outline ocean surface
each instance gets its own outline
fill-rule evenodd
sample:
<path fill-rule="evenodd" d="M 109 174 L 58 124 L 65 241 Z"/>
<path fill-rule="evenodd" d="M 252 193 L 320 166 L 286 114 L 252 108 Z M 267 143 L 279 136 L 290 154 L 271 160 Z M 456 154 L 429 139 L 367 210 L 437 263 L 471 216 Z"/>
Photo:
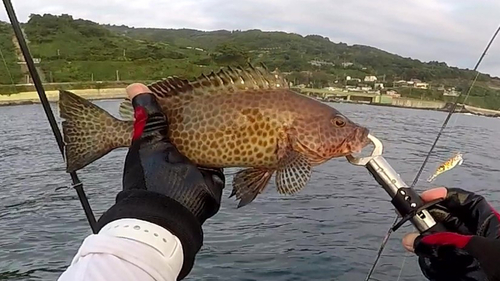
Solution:
<path fill-rule="evenodd" d="M 364 280 L 382 240 L 395 216 L 389 197 L 364 168 L 350 165 L 344 158 L 338 158 L 315 168 L 310 182 L 304 190 L 295 196 L 281 196 L 276 192 L 274 182 L 252 204 L 236 210 L 237 202 L 229 198 L 233 169 L 227 169 L 228 179 L 220 212 L 205 224 L 205 243 L 187 280 Z M 71 184 L 70 176 L 64 172 L 64 164 L 41 105 L 0 107 L 0 223 L 0 280 L 56 280 L 68 265 L 85 237 L 91 233 L 76 193 L 72 188 L 55 190 Z M 500 165 L 500 119 L 456 114 L 452 118 L 420 180 L 417 190 L 421 191 L 436 185 L 465 188 L 486 195 L 493 205 L 500 207 L 499 169 Z M 385 143 L 385 156 L 406 182 L 411 183 L 446 116 L 443 112 L 348 104 L 330 104 L 355 121 L 366 126 Z M 112 204 L 120 187 L 125 149 L 114 151 L 79 172 L 91 205 L 97 218 Z M 411 225 L 407 225 L 392 235 L 371 280 L 396 280 L 401 272 L 401 280 L 425 280 L 414 256 L 405 254 L 400 242 L 404 233 L 412 231 Z M 432 186 L 425 181 L 440 162 L 449 158 L 457 150 L 464 152 L 464 164 L 438 177 Z M 118 101 L 99 101 L 99 105 L 117 115 Z"/>

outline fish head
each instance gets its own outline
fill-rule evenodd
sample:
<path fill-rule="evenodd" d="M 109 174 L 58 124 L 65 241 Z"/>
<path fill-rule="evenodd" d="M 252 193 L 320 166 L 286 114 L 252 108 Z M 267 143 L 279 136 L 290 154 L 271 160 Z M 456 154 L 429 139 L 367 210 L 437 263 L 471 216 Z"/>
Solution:
<path fill-rule="evenodd" d="M 314 119 L 310 119 L 307 125 L 308 132 L 300 136 L 298 140 L 300 142 L 301 152 L 307 155 L 311 163 L 315 165 L 322 163 L 332 158 L 344 156 L 359 152 L 371 142 L 368 138 L 369 130 L 366 128 L 355 123 L 333 108 L 329 108 L 328 112 L 323 112 L 324 114 L 316 116 Z"/>
<path fill-rule="evenodd" d="M 366 128 L 355 123 L 339 112 L 335 110 L 326 118 L 320 124 L 320 132 L 322 152 L 326 158 L 330 158 L 344 156 L 354 153 L 360 152 L 364 147 L 371 142 L 368 138 L 369 130 Z"/>

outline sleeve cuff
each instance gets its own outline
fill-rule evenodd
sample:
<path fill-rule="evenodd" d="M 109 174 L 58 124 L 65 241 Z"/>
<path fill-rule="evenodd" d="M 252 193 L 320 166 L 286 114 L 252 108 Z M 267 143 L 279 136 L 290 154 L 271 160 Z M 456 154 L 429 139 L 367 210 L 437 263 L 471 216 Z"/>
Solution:
<path fill-rule="evenodd" d="M 200 249 L 203 243 L 203 232 L 201 226 L 195 216 L 179 203 L 172 199 L 159 193 L 143 190 L 130 190 L 120 192 L 117 197 L 116 204 L 114 205 L 102 215 L 98 222 L 98 230 L 100 231 L 106 224 L 119 219 L 130 218 L 142 220 L 158 225 L 166 229 L 176 236 L 181 241 L 184 257 L 183 265 L 177 280 L 182 279 L 189 274 L 194 264 L 195 256 Z"/>

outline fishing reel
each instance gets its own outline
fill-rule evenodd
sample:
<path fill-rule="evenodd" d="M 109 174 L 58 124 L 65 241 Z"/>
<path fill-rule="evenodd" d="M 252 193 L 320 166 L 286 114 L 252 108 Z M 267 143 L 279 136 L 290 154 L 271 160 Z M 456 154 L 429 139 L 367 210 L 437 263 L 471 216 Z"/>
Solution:
<path fill-rule="evenodd" d="M 368 138 L 374 146 L 374 149 L 370 155 L 366 157 L 355 157 L 351 155 L 346 156 L 347 160 L 352 164 L 358 166 L 365 166 L 375 179 L 391 197 L 391 201 L 401 219 L 392 226 L 392 231 L 397 231 L 405 222 L 409 221 L 415 226 L 420 233 L 429 232 L 437 232 L 446 230 L 441 225 L 436 222 L 427 209 L 437 204 L 443 200 L 442 198 L 425 203 L 417 193 L 403 181 L 399 175 L 384 158 L 382 155 L 383 149 L 383 143 L 378 139 L 370 134 Z"/>

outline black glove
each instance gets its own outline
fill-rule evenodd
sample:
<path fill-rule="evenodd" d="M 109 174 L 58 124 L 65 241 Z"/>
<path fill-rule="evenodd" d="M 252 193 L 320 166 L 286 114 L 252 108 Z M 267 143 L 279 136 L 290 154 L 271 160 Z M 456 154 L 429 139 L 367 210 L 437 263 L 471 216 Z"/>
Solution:
<path fill-rule="evenodd" d="M 460 281 L 465 280 L 472 280 L 476 281 L 483 280 L 493 281 L 500 280 L 500 214 L 493 209 L 482 196 L 457 188 L 448 188 L 447 197 L 435 207 L 431 208 L 430 212 L 449 232 L 443 232 L 417 237 L 414 243 L 415 252 L 419 257 L 419 263 L 423 273 L 428 279 L 437 281 L 446 280 Z"/>
<path fill-rule="evenodd" d="M 222 193 L 225 183 L 225 179 L 222 169 L 199 168 L 176 149 L 169 141 L 167 136 L 168 124 L 153 94 L 144 93 L 134 97 L 132 101 L 135 113 L 135 118 L 133 139 L 125 160 L 123 182 L 123 190 L 118 194 L 115 205 L 110 208 L 98 221 L 99 229 L 111 221 L 123 218 L 133 218 L 147 221 L 163 227 L 178 237 L 183 246 L 184 258 L 183 267 L 177 280 L 183 279 L 191 270 L 194 263 L 195 256 L 203 244 L 203 232 L 201 226 L 206 220 L 218 212 Z"/>

